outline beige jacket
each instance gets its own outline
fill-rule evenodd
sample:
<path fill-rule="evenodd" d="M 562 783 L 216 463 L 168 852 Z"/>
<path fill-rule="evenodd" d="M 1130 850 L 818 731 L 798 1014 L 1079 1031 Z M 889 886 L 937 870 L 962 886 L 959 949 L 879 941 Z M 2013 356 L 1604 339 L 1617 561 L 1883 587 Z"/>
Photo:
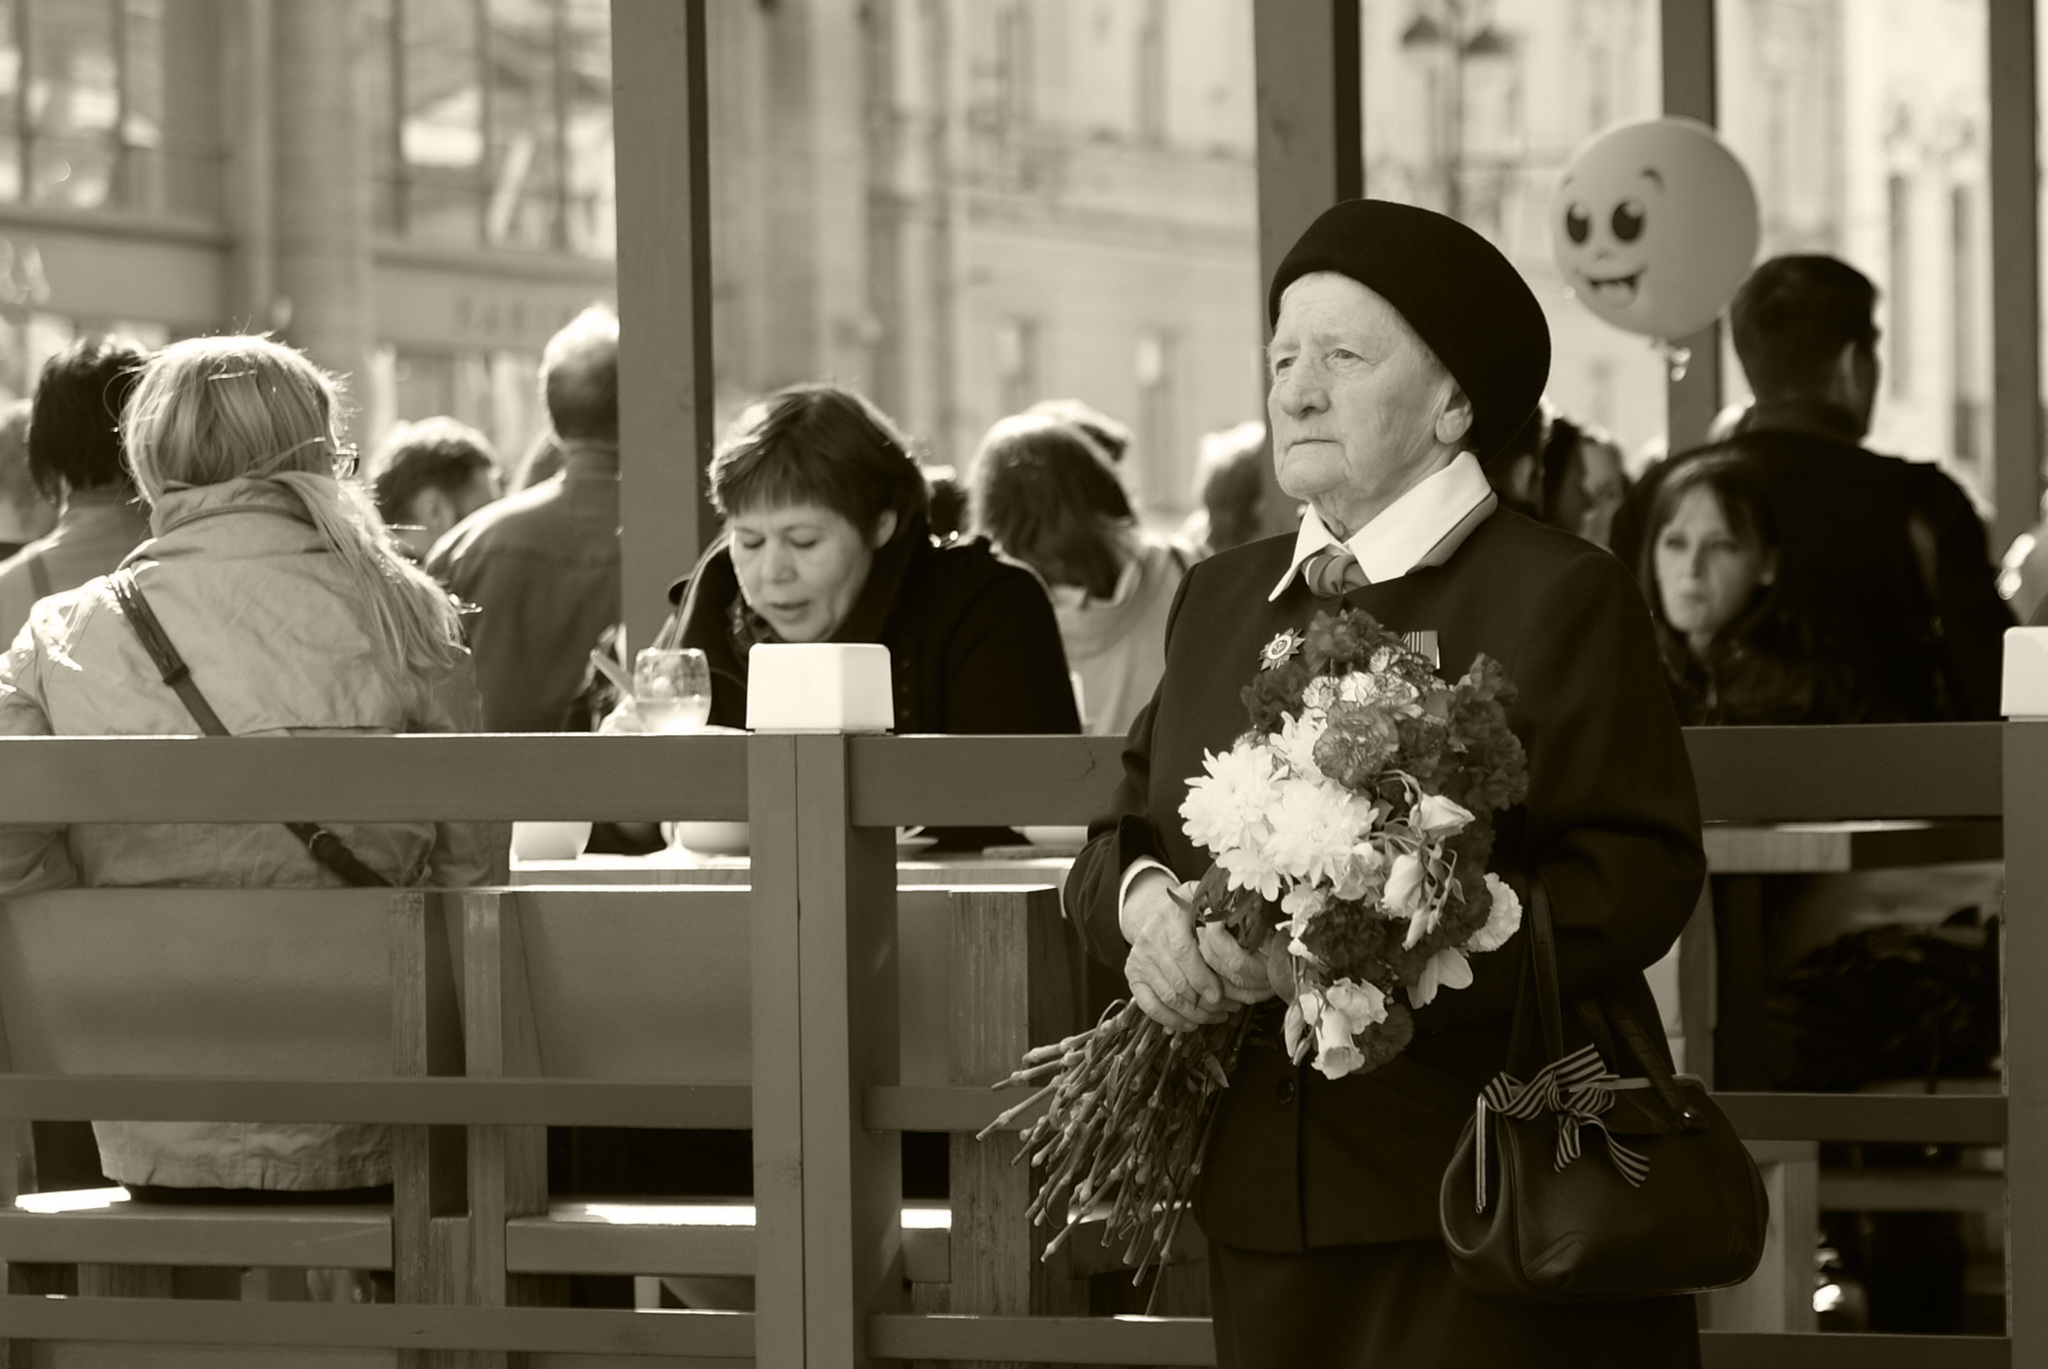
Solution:
<path fill-rule="evenodd" d="M 477 731 L 482 716 L 469 662 L 412 690 L 379 673 L 340 568 L 290 490 L 264 481 L 237 481 L 166 493 L 152 519 L 158 534 L 129 558 L 152 608 L 226 727 L 236 735 Z M 176 695 L 164 685 L 102 578 L 40 602 L 0 663 L 0 736 L 191 735 L 199 730 Z M 90 886 L 308 887 L 341 885 L 281 824 L 0 826 L 0 896 L 75 884 Z M 335 1189 L 387 1183 L 391 1176 L 388 1130 L 379 1126 L 95 1122 L 106 1173 L 122 1182 L 184 1187 Z M 365 862 L 398 884 L 455 887 L 505 883 L 510 829 L 504 824 L 334 824 L 329 825 Z"/>

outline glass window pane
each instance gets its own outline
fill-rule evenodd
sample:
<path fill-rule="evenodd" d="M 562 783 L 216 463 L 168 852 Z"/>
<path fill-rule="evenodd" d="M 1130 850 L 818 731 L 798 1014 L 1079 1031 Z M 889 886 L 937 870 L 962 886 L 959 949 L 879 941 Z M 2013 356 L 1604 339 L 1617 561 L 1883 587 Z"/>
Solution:
<path fill-rule="evenodd" d="M 493 244 L 549 249 L 557 244 L 560 220 L 561 140 L 556 64 L 558 31 L 556 5 L 547 0 L 489 0 L 489 199 L 485 222 L 486 240 Z"/>
<path fill-rule="evenodd" d="M 1658 0 L 1501 0 L 1489 6 L 1424 0 L 1414 5 L 1362 5 L 1363 126 L 1367 195 L 1422 205 L 1451 214 L 1486 234 L 1517 266 L 1542 302 L 1554 345 L 1548 396 L 1565 418 L 1610 433 L 1637 467 L 1661 450 L 1666 428 L 1666 365 L 1645 339 L 1610 326 L 1570 297 L 1553 255 L 1551 219 L 1556 182 L 1578 144 L 1613 122 L 1661 114 L 1661 37 Z"/>
<path fill-rule="evenodd" d="M 20 36 L 15 29 L 15 12 L 11 5 L 0 5 L 0 200 L 14 201 L 22 198 L 20 122 L 24 57 Z"/>
<path fill-rule="evenodd" d="M 399 147 L 398 82 L 403 60 L 394 13 L 395 0 L 364 0 L 365 59 L 362 65 L 363 119 L 367 139 L 373 227 L 380 232 L 395 233 L 403 229 L 400 200 L 404 177 Z"/>
<path fill-rule="evenodd" d="M 123 207 L 139 212 L 152 212 L 162 208 L 165 107 L 164 72 L 164 0 L 122 0 L 120 43 L 124 110 L 120 131 L 120 174 L 116 193 Z"/>
<path fill-rule="evenodd" d="M 610 259 L 616 250 L 610 24 L 608 0 L 568 0 L 565 7 L 567 110 L 564 162 L 567 245 L 573 252 Z"/>
<path fill-rule="evenodd" d="M 1881 379 L 1867 444 L 1880 451 L 1940 463 L 1989 505 L 1996 491 L 1990 448 L 1990 376 L 1987 15 L 1985 0 L 1840 6 L 1724 0 L 1719 12 L 1721 135 L 1742 159 L 1758 192 L 1763 231 L 1760 258 L 1807 251 L 1833 255 L 1864 272 L 1878 287 Z M 1748 399 L 1748 381 L 1731 355 L 1727 381 L 1731 399 Z"/>
<path fill-rule="evenodd" d="M 966 474 L 983 435 L 996 420 L 1041 400 L 1081 400 L 1132 433 L 1119 471 L 1148 527 L 1177 532 L 1197 509 L 1196 462 L 1203 435 L 1264 418 L 1251 0 L 991 0 L 987 3 L 874 5 L 830 20 L 792 4 L 707 6 L 714 360 L 720 418 L 792 378 L 832 376 L 866 392 L 910 432 L 922 460 Z M 863 79 L 815 79 L 819 61 L 789 69 L 786 54 L 806 50 L 859 64 Z M 797 99 L 787 82 L 812 81 Z"/>
<path fill-rule="evenodd" d="M 30 199 L 75 207 L 99 207 L 110 202 L 117 166 L 117 135 L 121 99 L 116 44 L 116 0 L 31 0 L 28 106 L 33 142 L 30 182 Z"/>
<path fill-rule="evenodd" d="M 403 116 L 399 138 L 407 182 L 404 216 L 407 233 L 415 238 L 455 245 L 474 245 L 482 233 L 483 95 L 480 83 L 480 39 L 472 0 L 403 0 Z"/>

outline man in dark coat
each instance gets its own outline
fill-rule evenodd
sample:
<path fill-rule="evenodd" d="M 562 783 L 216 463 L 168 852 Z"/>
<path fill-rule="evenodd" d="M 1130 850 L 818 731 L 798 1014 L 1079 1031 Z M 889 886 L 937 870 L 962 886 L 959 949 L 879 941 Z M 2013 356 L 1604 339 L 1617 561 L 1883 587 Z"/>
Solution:
<path fill-rule="evenodd" d="M 1434 631 L 1443 675 L 1456 679 L 1482 650 L 1501 661 L 1520 692 L 1508 719 L 1529 754 L 1530 796 L 1501 820 L 1492 866 L 1524 895 L 1540 877 L 1552 899 L 1564 993 L 1619 992 L 1655 1021 L 1641 971 L 1665 953 L 1691 914 L 1704 872 L 1694 786 L 1641 598 L 1624 566 L 1598 547 L 1499 508 L 1476 459 L 1505 443 L 1534 408 L 1548 370 L 1548 330 L 1531 291 L 1493 246 L 1455 221 L 1408 206 L 1353 200 L 1328 210 L 1293 249 L 1273 279 L 1270 419 L 1279 485 L 1310 505 L 1298 534 L 1249 543 L 1195 566 L 1183 584 L 1167 631 L 1165 679 L 1132 730 L 1113 816 L 1098 823 L 1065 888 L 1066 904 L 1095 956 L 1124 966 L 1137 1003 L 1171 1028 L 1213 1021 L 1245 1004 L 1263 1015 L 1223 1097 L 1195 1206 L 1210 1247 L 1220 1365 L 1697 1364 L 1697 1332 L 1690 1298 L 1570 1307 L 1480 1303 L 1454 1279 L 1438 1230 L 1436 1196 L 1455 1143 L 1482 1085 L 1505 1065 L 1525 938 L 1473 960 L 1474 982 L 1419 1009 L 1408 1051 L 1380 1069 L 1331 1081 L 1288 1060 L 1261 965 L 1224 937 L 1197 936 L 1169 889 L 1203 874 L 1209 859 L 1185 837 L 1177 811 L 1207 751 L 1224 751 L 1248 723 L 1239 695 L 1268 640 L 1338 605 L 1365 609 L 1396 632 Z"/>
<path fill-rule="evenodd" d="M 1829 256 L 1776 257 L 1756 268 L 1730 308 L 1735 348 L 1757 399 L 1729 439 L 1699 452 L 1738 451 L 1755 462 L 1779 526 L 1782 580 L 1791 606 L 1856 675 L 1872 701 L 1875 720 L 1995 719 L 1998 715 L 2003 631 L 2014 622 L 1998 592 L 1984 528 L 1965 492 L 1936 465 L 1876 454 L 1859 445 L 1867 432 L 1879 385 L 1874 285 L 1856 269 Z M 1642 525 L 1661 481 L 1688 453 L 1651 471 L 1637 486 L 1615 524 L 1613 549 L 1633 567 L 1650 532 Z"/>

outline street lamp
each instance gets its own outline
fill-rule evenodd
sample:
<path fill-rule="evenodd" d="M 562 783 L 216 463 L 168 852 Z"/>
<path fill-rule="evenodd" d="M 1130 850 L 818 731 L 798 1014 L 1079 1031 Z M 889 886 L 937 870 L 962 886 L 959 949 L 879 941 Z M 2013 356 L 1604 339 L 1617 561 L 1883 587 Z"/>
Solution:
<path fill-rule="evenodd" d="M 1449 61 L 1448 91 L 1441 114 L 1433 101 L 1431 119 L 1442 118 L 1435 140 L 1445 186 L 1445 210 L 1452 218 L 1463 218 L 1464 66 L 1471 61 L 1496 61 L 1508 58 L 1515 52 L 1515 39 L 1493 24 L 1488 7 L 1465 0 L 1421 0 L 1421 5 L 1400 36 L 1400 47 L 1407 52 Z"/>

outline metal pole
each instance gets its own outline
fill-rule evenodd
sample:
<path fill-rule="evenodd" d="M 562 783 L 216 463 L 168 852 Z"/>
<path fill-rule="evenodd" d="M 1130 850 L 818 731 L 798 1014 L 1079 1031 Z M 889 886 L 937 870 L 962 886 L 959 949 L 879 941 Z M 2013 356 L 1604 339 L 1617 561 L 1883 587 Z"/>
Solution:
<path fill-rule="evenodd" d="M 669 612 L 665 586 L 689 570 L 718 530 L 701 475 L 710 458 L 712 402 L 709 199 L 705 80 L 705 12 L 703 0 L 614 0 L 612 11 L 620 321 L 621 531 L 623 606 L 629 641 L 635 648 L 649 644 Z"/>
<path fill-rule="evenodd" d="M 1987 6 L 1990 121 L 1989 150 L 1992 256 L 1996 286 L 1990 293 L 1993 334 L 1994 555 L 2036 522 L 2042 491 L 2042 420 L 2040 378 L 2040 329 L 2036 10 L 2034 0 L 1996 0 Z"/>
<path fill-rule="evenodd" d="M 1718 124 L 1715 0 L 1661 0 L 1663 103 L 1666 114 L 1691 117 L 1711 125 Z M 1719 320 L 1687 338 L 1671 340 L 1690 354 L 1682 377 L 1667 382 L 1667 430 L 1669 450 L 1673 455 L 1701 444 L 1723 401 L 1721 327 Z"/>
<path fill-rule="evenodd" d="M 1267 337 L 1266 290 L 1283 256 L 1316 216 L 1338 200 L 1363 195 L 1362 92 L 1359 0 L 1254 0 L 1260 267 L 1257 300 L 1261 339 Z M 1261 504 L 1263 531 L 1270 534 L 1293 530 L 1296 502 L 1279 490 L 1269 465 Z M 1261 358 L 1261 391 L 1267 385 Z"/>

